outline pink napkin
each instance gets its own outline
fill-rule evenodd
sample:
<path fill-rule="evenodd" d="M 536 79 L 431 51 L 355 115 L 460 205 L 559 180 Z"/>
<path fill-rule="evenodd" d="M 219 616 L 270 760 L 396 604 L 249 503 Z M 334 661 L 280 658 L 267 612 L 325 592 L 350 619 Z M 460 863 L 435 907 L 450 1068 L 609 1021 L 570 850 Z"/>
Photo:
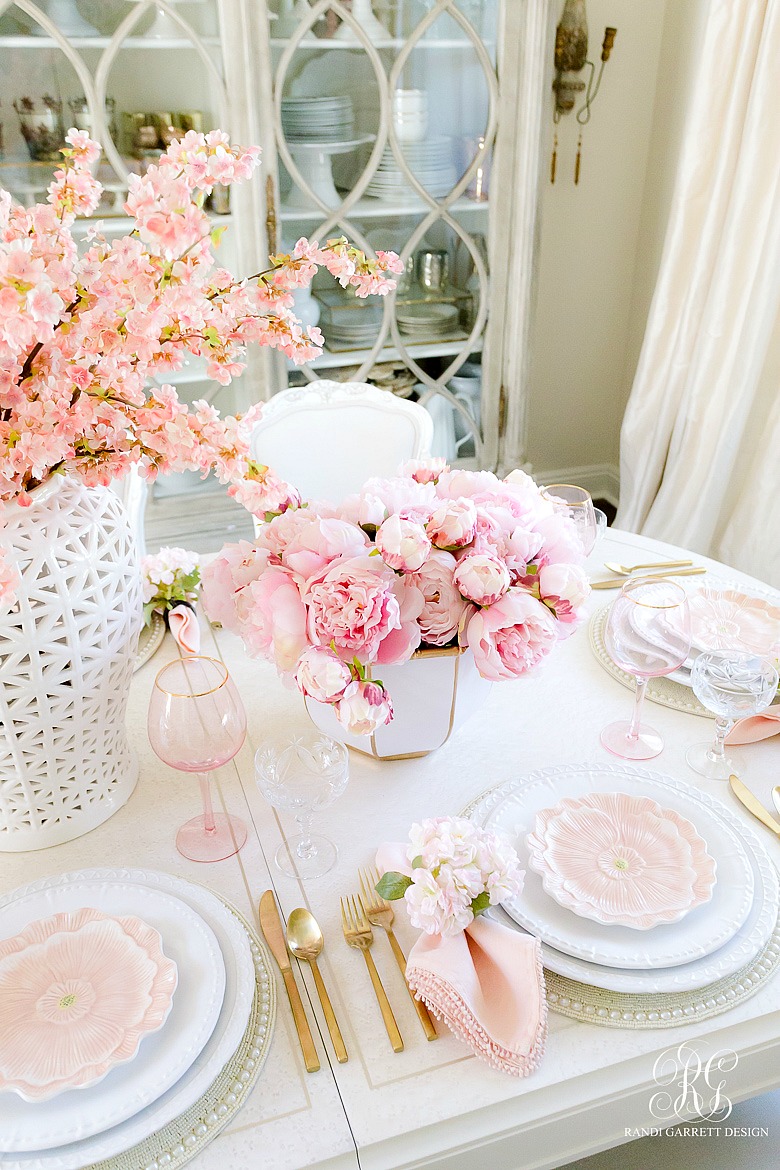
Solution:
<path fill-rule="evenodd" d="M 182 650 L 187 654 L 197 655 L 200 651 L 201 633 L 197 614 L 193 607 L 185 603 L 179 603 L 171 608 L 167 613 L 168 626 L 174 638 Z"/>
<path fill-rule="evenodd" d="M 479 915 L 464 932 L 451 936 L 421 934 L 409 953 L 406 970 L 407 982 L 418 998 L 484 1061 L 511 1075 L 524 1076 L 533 1071 L 544 1053 L 547 1031 L 547 1006 L 539 940 Z M 404 844 L 387 844 L 379 849 L 376 862 L 381 874 L 390 870 L 411 875 Z"/>
<path fill-rule="evenodd" d="M 726 737 L 726 744 L 736 745 L 753 743 L 780 734 L 780 707 L 769 709 L 760 715 L 745 718 L 738 721 Z"/>

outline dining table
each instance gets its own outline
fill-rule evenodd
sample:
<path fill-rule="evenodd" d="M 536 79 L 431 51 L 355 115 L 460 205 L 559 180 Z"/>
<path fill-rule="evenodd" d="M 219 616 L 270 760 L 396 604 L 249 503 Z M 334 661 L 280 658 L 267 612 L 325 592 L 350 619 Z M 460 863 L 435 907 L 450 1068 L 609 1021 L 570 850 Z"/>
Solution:
<path fill-rule="evenodd" d="M 240 753 L 214 775 L 215 804 L 245 819 L 250 831 L 241 852 L 218 863 L 198 864 L 179 855 L 174 842 L 176 827 L 199 808 L 196 782 L 161 763 L 148 743 L 147 711 L 155 674 L 180 651 L 170 635 L 134 676 L 128 708 L 129 737 L 140 762 L 140 779 L 129 801 L 101 826 L 74 841 L 38 851 L 4 855 L 0 868 L 2 893 L 42 878 L 99 866 L 156 869 L 203 884 L 229 901 L 258 928 L 258 905 L 263 892 L 272 888 L 285 920 L 296 906 L 310 909 L 322 929 L 326 945 L 319 961 L 350 1059 L 337 1063 L 310 967 L 292 962 L 320 1059 L 320 1071 L 307 1074 L 278 967 L 272 966 L 278 990 L 276 1022 L 266 1062 L 248 1098 L 227 1127 L 189 1163 L 201 1170 L 303 1170 L 399 1170 L 403 1168 L 526 1170 L 559 1167 L 660 1126 L 650 1102 L 659 1091 L 658 1059 L 685 1043 L 700 1053 L 734 1052 L 724 1089 L 732 1103 L 780 1086 L 780 978 L 769 978 L 754 995 L 737 996 L 733 1007 L 709 1019 L 675 1019 L 665 1028 L 603 1027 L 550 1010 L 546 1051 L 536 1070 L 524 1078 L 511 1077 L 482 1062 L 439 1022 L 437 1040 L 427 1041 L 383 931 L 377 930 L 372 953 L 405 1042 L 402 1053 L 391 1048 L 362 958 L 343 939 L 339 898 L 358 892 L 358 870 L 373 863 L 379 843 L 406 840 L 411 824 L 424 818 L 457 814 L 489 787 L 549 766 L 612 761 L 598 739 L 605 723 L 630 715 L 632 693 L 600 665 L 590 645 L 587 621 L 538 667 L 516 680 L 494 685 L 486 701 L 440 749 L 424 758 L 382 761 L 351 752 L 349 786 L 337 801 L 317 815 L 314 828 L 338 843 L 338 861 L 326 875 L 305 881 L 285 876 L 275 865 L 273 854 L 295 827 L 293 818 L 270 807 L 255 784 L 254 755 L 267 736 L 304 730 L 310 723 L 300 693 L 284 685 L 269 663 L 250 657 L 238 637 L 202 619 L 202 653 L 225 660 L 247 711 L 248 733 Z M 646 766 L 721 800 L 763 843 L 775 862 L 780 858 L 780 840 L 748 815 L 724 782 L 706 781 L 686 766 L 686 748 L 712 735 L 713 722 L 688 712 L 648 703 L 645 715 L 664 736 L 664 750 Z M 610 528 L 587 563 L 592 577 L 606 576 L 604 561 L 627 563 L 690 557 L 713 577 L 772 594 L 772 590 L 735 569 L 652 539 Z M 743 781 L 770 810 L 772 788 L 780 779 L 780 735 L 765 741 L 731 749 Z M 406 952 L 416 935 L 396 904 L 396 934 Z M 617 594 L 594 590 L 587 603 L 589 616 Z M 682 1103 L 679 1120 L 697 1113 L 690 1100 Z"/>

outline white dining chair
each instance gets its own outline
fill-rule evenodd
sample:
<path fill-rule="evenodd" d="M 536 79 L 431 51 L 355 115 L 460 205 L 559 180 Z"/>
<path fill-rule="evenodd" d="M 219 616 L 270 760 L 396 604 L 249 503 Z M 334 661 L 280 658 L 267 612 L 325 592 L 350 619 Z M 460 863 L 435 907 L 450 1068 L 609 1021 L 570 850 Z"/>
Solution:
<path fill-rule="evenodd" d="M 263 413 L 251 436 L 250 446 L 253 458 L 270 467 L 282 478 L 295 486 L 305 499 L 327 499 L 336 502 L 358 491 L 371 476 L 389 477 L 397 474 L 400 463 L 429 456 L 433 434 L 431 415 L 420 406 L 370 384 L 319 380 L 299 388 L 289 388 L 279 392 L 264 406 Z"/>

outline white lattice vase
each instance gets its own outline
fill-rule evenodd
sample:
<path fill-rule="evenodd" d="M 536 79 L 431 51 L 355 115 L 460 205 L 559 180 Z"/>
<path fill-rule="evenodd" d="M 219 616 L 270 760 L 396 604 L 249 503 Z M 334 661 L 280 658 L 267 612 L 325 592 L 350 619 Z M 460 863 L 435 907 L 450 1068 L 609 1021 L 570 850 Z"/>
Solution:
<path fill-rule="evenodd" d="M 24 509 L 15 503 L 5 506 L 1 535 L 22 578 L 15 605 L 0 613 L 0 851 L 11 852 L 46 847 L 68 841 L 98 826 L 127 801 L 135 786 L 139 768 L 126 737 L 125 713 L 142 618 L 140 572 L 135 540 L 120 499 L 108 488 L 86 488 L 80 481 L 57 475 L 32 492 L 32 504 Z"/>

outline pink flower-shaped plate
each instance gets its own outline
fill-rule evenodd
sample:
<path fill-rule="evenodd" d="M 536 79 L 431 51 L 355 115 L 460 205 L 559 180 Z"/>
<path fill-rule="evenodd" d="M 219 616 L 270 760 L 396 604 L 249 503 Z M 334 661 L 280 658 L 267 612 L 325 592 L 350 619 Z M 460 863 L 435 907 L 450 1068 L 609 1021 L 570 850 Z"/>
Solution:
<path fill-rule="evenodd" d="M 734 589 L 714 590 L 710 587 L 705 587 L 689 594 L 689 607 L 693 653 L 728 649 L 765 655 L 780 654 L 780 608 L 764 598 L 750 596 Z"/>
<path fill-rule="evenodd" d="M 42 1101 L 65 1090 L 94 1084 L 118 1064 L 133 1059 L 143 1038 L 161 1028 L 170 1010 L 177 981 L 177 965 L 163 954 L 159 932 L 136 917 L 113 918 L 89 907 L 36 921 L 15 937 L 0 942 L 0 1090 L 12 1090 L 28 1101 Z"/>
<path fill-rule="evenodd" d="M 642 930 L 680 920 L 695 907 L 710 900 L 715 881 L 715 862 L 691 822 L 672 810 L 663 808 L 652 799 L 619 792 L 595 792 L 576 799 L 565 798 L 557 806 L 538 812 L 533 831 L 527 838 L 530 867 L 542 876 L 544 889 L 560 904 L 578 915 L 608 925 L 620 925 Z"/>

